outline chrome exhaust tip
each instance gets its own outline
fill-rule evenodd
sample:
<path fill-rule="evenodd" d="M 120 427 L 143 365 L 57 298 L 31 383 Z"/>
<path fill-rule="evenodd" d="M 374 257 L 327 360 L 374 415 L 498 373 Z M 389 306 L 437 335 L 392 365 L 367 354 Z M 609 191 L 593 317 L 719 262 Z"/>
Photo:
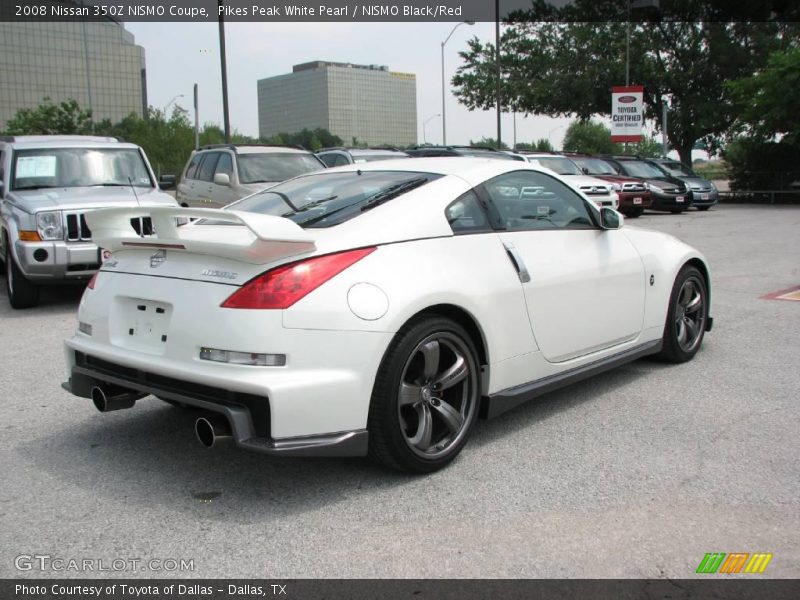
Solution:
<path fill-rule="evenodd" d="M 232 438 L 232 433 L 231 428 L 227 419 L 220 415 L 209 415 L 207 416 L 198 418 L 195 423 L 195 434 L 200 443 L 207 448 L 212 448 L 216 443 Z"/>
<path fill-rule="evenodd" d="M 129 408 L 133 407 L 137 399 L 143 396 L 141 394 L 127 389 L 115 386 L 109 386 L 105 388 L 98 386 L 94 386 L 91 390 L 91 396 L 94 406 L 101 412 L 107 412 Z"/>

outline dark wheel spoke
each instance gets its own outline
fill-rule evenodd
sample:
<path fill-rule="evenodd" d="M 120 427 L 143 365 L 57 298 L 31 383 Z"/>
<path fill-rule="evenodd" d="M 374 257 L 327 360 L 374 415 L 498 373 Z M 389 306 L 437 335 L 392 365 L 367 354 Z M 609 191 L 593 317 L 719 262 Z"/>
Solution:
<path fill-rule="evenodd" d="M 409 443 L 422 451 L 428 450 L 431 446 L 431 441 L 433 429 L 432 415 L 428 404 L 418 404 L 416 408 L 418 416 L 418 423 L 417 430 L 414 436 L 409 439 Z"/>
<path fill-rule="evenodd" d="M 685 323 L 683 319 L 678 321 L 677 332 L 677 339 L 680 344 L 684 344 L 686 339 L 686 328 Z"/>
<path fill-rule="evenodd" d="M 463 425 L 464 423 L 464 416 L 449 404 L 446 402 L 442 401 L 432 406 L 435 412 L 442 420 L 452 434 L 457 434 Z"/>
<path fill-rule="evenodd" d="M 686 313 L 694 313 L 698 311 L 702 306 L 702 297 L 698 292 L 691 301 L 686 305 L 685 310 Z"/>
<path fill-rule="evenodd" d="M 398 403 L 401 407 L 414 404 L 420 401 L 421 386 L 403 382 L 401 384 L 398 399 Z"/>
<path fill-rule="evenodd" d="M 426 383 L 432 381 L 438 371 L 440 356 L 440 349 L 439 342 L 435 340 L 427 343 L 420 348 L 420 351 L 424 358 L 424 378 Z"/>
<path fill-rule="evenodd" d="M 694 343 L 699 333 L 699 327 L 697 322 L 685 316 L 685 323 L 688 333 L 688 339 L 690 343 Z"/>
<path fill-rule="evenodd" d="M 459 354 L 456 357 L 455 363 L 446 371 L 437 376 L 433 382 L 433 387 L 436 391 L 450 388 L 465 379 L 468 374 L 468 367 L 465 358 Z"/>

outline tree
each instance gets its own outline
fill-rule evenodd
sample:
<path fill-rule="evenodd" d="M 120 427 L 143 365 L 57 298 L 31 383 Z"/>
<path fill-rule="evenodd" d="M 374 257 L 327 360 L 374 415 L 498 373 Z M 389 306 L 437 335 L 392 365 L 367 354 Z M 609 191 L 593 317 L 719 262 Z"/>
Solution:
<path fill-rule="evenodd" d="M 662 102 L 669 97 L 668 138 L 684 162 L 690 162 L 691 149 L 699 139 L 712 154 L 718 149 L 723 135 L 736 118 L 736 109 L 725 82 L 750 75 L 766 62 L 768 54 L 782 44 L 797 42 L 798 24 L 769 22 L 769 12 L 762 15 L 753 7 L 750 23 L 738 17 L 724 23 L 725 9 L 718 3 L 662 2 L 663 10 L 671 7 L 674 13 L 662 15 L 662 21 L 631 24 L 630 63 L 631 84 L 644 84 L 645 116 L 662 129 Z M 528 10 L 516 13 L 508 23 L 501 40 L 501 71 L 504 110 L 555 116 L 576 115 L 585 122 L 595 115 L 610 115 L 612 85 L 624 84 L 626 24 L 613 19 L 601 20 L 602 10 L 617 10 L 616 14 L 624 14 L 628 0 L 577 0 L 559 10 L 540 2 Z M 495 45 L 473 38 L 461 54 L 463 61 L 452 81 L 459 100 L 471 109 L 493 109 L 495 101 Z"/>
<path fill-rule="evenodd" d="M 609 128 L 598 122 L 575 120 L 569 126 L 565 134 L 563 145 L 565 151 L 586 153 L 589 154 L 612 154 L 616 153 L 617 149 L 616 145 L 611 141 L 611 133 Z"/>
<path fill-rule="evenodd" d="M 747 133 L 749 137 L 766 142 L 772 141 L 777 136 L 781 136 L 781 143 L 795 145 L 800 145 L 800 124 L 798 124 L 796 91 L 800 88 L 800 48 L 795 48 L 785 52 L 777 52 L 771 55 L 765 68 L 760 73 L 728 83 L 733 99 L 740 111 L 735 126 L 735 131 L 739 133 Z"/>
<path fill-rule="evenodd" d="M 498 148 L 497 140 L 493 138 L 489 137 L 483 137 L 476 141 L 470 140 L 469 145 L 472 146 L 486 147 L 498 149 L 504 149 L 506 150 L 510 148 L 506 143 L 502 142 Z"/>
<path fill-rule="evenodd" d="M 59 103 L 52 103 L 49 97 L 45 97 L 42 104 L 34 109 L 19 109 L 7 123 L 5 132 L 10 135 L 44 135 L 67 134 L 88 134 L 92 132 L 92 110 L 82 110 L 75 99 L 69 99 Z"/>

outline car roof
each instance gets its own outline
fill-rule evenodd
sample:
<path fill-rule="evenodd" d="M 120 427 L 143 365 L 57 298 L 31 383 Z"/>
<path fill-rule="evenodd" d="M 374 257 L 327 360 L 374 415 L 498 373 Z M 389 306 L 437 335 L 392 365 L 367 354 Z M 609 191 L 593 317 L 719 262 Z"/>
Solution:
<path fill-rule="evenodd" d="M 214 144 L 202 146 L 197 150 L 198 153 L 208 151 L 218 151 L 227 149 L 231 150 L 237 154 L 252 154 L 269 153 L 312 154 L 311 152 L 300 147 L 287 145 L 247 144 Z"/>
<path fill-rule="evenodd" d="M 474 182 L 515 170 L 527 170 L 550 173 L 549 170 L 525 162 L 478 157 L 411 157 L 413 158 L 395 159 L 374 162 L 360 163 L 331 168 L 324 171 L 307 174 L 310 175 L 352 171 L 392 171 L 415 172 L 457 176 L 469 182 Z"/>
<path fill-rule="evenodd" d="M 101 136 L 59 135 L 33 135 L 29 136 L 0 136 L 0 143 L 10 144 L 17 148 L 79 148 L 83 147 L 102 148 L 139 148 L 136 144 L 128 143 L 121 141 L 117 138 Z"/>

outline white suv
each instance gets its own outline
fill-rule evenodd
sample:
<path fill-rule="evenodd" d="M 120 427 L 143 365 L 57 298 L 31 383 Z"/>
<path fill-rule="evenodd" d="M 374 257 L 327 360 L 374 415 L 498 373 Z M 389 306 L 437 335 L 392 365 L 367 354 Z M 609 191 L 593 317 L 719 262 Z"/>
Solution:
<path fill-rule="evenodd" d="M 323 169 L 325 165 L 312 153 L 299 147 L 225 144 L 205 146 L 192 153 L 177 188 L 176 198 L 181 206 L 217 208 L 296 176 Z"/>
<path fill-rule="evenodd" d="M 541 153 L 531 153 L 521 152 L 527 161 L 550 170 L 563 177 L 564 181 L 593 201 L 599 207 L 609 207 L 617 210 L 619 205 L 619 197 L 617 193 L 620 189 L 620 185 L 585 175 L 577 165 L 565 156 L 557 154 Z"/>

